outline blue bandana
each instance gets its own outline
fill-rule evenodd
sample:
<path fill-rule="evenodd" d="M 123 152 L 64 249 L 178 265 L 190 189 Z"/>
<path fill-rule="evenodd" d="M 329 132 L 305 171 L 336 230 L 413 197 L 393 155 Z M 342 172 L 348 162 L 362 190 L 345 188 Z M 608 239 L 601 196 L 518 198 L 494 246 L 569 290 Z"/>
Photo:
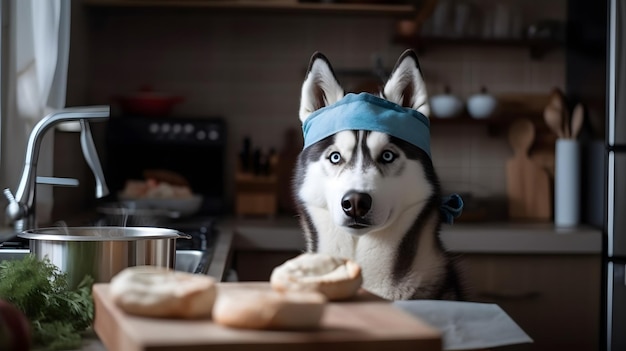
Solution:
<path fill-rule="evenodd" d="M 367 93 L 354 94 L 350 93 L 336 103 L 313 112 L 303 123 L 304 149 L 317 142 L 338 132 L 348 130 L 366 130 L 386 133 L 410 143 L 421 149 L 430 157 L 430 126 L 429 119 L 421 113 L 413 109 L 403 107 L 392 102 Z M 445 222 L 450 223 L 462 213 L 463 201 L 457 193 L 443 198 L 440 207 L 441 214 Z"/>
<path fill-rule="evenodd" d="M 338 132 L 348 130 L 366 130 L 386 133 L 410 143 L 420 148 L 430 157 L 430 124 L 428 118 L 414 109 L 406 108 L 389 101 L 367 93 L 354 94 L 350 93 L 336 103 L 313 112 L 305 121 L 302 126 L 304 135 L 304 148 Z"/>

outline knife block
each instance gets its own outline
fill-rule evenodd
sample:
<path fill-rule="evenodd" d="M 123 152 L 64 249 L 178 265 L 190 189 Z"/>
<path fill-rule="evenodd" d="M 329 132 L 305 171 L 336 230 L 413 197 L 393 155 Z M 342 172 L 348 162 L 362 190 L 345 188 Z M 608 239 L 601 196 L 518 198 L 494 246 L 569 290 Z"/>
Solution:
<path fill-rule="evenodd" d="M 256 174 L 252 172 L 244 172 L 240 165 L 235 173 L 235 214 L 240 217 L 247 216 L 267 216 L 272 217 L 276 215 L 278 202 L 278 184 L 276 171 L 278 163 L 278 157 L 273 157 L 270 161 L 269 174 Z"/>

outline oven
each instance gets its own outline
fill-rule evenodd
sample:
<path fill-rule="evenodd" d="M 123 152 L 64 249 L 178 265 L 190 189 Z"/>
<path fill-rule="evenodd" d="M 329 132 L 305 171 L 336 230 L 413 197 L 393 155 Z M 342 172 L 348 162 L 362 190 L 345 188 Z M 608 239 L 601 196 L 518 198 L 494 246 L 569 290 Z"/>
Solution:
<path fill-rule="evenodd" d="M 193 194 L 202 197 L 199 210 L 172 218 L 165 216 L 148 217 L 154 220 L 144 219 L 137 225 L 160 226 L 178 230 L 192 236 L 192 240 L 177 240 L 177 250 L 200 250 L 210 255 L 217 235 L 216 223 L 224 211 L 224 195 L 226 128 L 224 120 L 218 117 L 201 118 L 117 116 L 107 121 L 103 168 L 113 201 L 129 180 L 145 180 L 145 171 L 150 170 L 164 170 L 178 174 L 186 180 Z M 111 222 L 111 218 L 104 216 L 95 224 L 100 225 L 125 225 L 128 223 Z M 204 260 L 211 258 L 205 255 Z"/>
<path fill-rule="evenodd" d="M 123 190 L 128 180 L 143 180 L 146 170 L 166 170 L 180 175 L 186 179 L 193 193 L 202 196 L 202 203 L 197 215 L 218 215 L 224 210 L 224 166 L 226 138 L 226 127 L 222 118 L 166 118 L 121 116 L 112 118 L 107 122 L 104 170 L 107 183 L 112 194 L 117 194 Z"/>

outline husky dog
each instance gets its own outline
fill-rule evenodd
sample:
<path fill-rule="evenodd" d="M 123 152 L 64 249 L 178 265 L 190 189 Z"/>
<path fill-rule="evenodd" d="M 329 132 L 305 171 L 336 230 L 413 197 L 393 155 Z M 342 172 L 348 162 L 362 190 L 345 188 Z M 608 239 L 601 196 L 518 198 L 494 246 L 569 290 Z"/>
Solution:
<path fill-rule="evenodd" d="M 399 58 L 389 78 L 379 96 L 367 94 L 345 94 L 337 80 L 327 58 L 318 51 L 311 56 L 307 74 L 302 87 L 299 115 L 305 134 L 305 146 L 298 158 L 293 185 L 299 219 L 305 235 L 308 252 L 321 252 L 354 259 L 362 268 L 365 289 L 384 298 L 392 300 L 421 299 L 462 299 L 463 294 L 451 255 L 444 250 L 439 235 L 440 226 L 444 216 L 440 210 L 442 203 L 440 187 L 430 156 L 428 116 L 430 112 L 426 87 L 421 75 L 417 57 L 412 50 L 406 50 Z M 379 107 L 382 114 L 398 110 L 399 118 L 390 122 L 376 122 Z M 365 111 L 354 111 L 350 102 L 344 100 L 353 98 L 358 110 L 361 103 L 366 104 Z M 307 144 L 307 132 L 319 134 L 314 142 Z M 319 133 L 308 128 L 323 129 Z M 384 132 L 387 128 L 395 132 L 391 133 Z M 388 123 L 380 129 L 380 123 Z M 333 133 L 324 136 L 324 131 Z"/>

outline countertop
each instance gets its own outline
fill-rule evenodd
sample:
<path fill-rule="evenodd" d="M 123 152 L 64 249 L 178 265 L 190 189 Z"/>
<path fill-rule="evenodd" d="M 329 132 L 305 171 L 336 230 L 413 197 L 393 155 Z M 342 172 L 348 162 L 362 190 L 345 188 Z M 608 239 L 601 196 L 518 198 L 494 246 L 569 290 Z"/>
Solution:
<path fill-rule="evenodd" d="M 475 223 L 459 223 L 451 225 L 446 224 L 442 226 L 441 235 L 444 245 L 450 252 L 465 253 L 506 254 L 600 254 L 602 246 L 602 233 L 601 229 L 583 225 L 572 228 L 556 228 L 553 223 L 512 222 L 477 222 Z M 305 244 L 297 218 L 293 217 L 278 217 L 274 219 L 239 219 L 232 217 L 222 221 L 220 228 L 222 232 L 235 232 L 232 245 L 235 249 L 258 250 L 304 250 Z"/>
<path fill-rule="evenodd" d="M 461 223 L 450 225 L 444 224 L 440 233 L 444 245 L 450 252 L 474 254 L 600 254 L 602 249 L 602 230 L 584 225 L 573 228 L 557 228 L 551 223 L 503 222 L 477 222 L 475 223 Z M 305 251 L 305 242 L 297 218 L 288 216 L 280 216 L 270 219 L 249 219 L 230 216 L 218 221 L 218 235 L 209 269 L 207 274 L 221 281 L 226 279 L 230 264 L 231 253 L 236 250 L 265 251 Z"/>
<path fill-rule="evenodd" d="M 553 223 L 513 222 L 462 222 L 451 225 L 446 224 L 442 225 L 441 236 L 444 245 L 449 251 L 457 253 L 486 254 L 600 254 L 602 249 L 602 230 L 584 224 L 573 228 L 556 228 Z M 216 222 L 219 232 L 208 274 L 219 280 L 225 280 L 228 273 L 231 253 L 235 250 L 266 251 L 305 251 L 305 241 L 297 219 L 293 216 L 278 216 L 274 218 L 239 218 L 235 216 L 227 216 Z"/>
<path fill-rule="evenodd" d="M 498 254 L 601 254 L 602 248 L 602 230 L 585 225 L 571 228 L 556 228 L 553 223 L 522 223 L 503 222 L 499 223 L 481 223 L 445 225 L 442 228 L 442 240 L 449 251 L 461 253 Z"/>

